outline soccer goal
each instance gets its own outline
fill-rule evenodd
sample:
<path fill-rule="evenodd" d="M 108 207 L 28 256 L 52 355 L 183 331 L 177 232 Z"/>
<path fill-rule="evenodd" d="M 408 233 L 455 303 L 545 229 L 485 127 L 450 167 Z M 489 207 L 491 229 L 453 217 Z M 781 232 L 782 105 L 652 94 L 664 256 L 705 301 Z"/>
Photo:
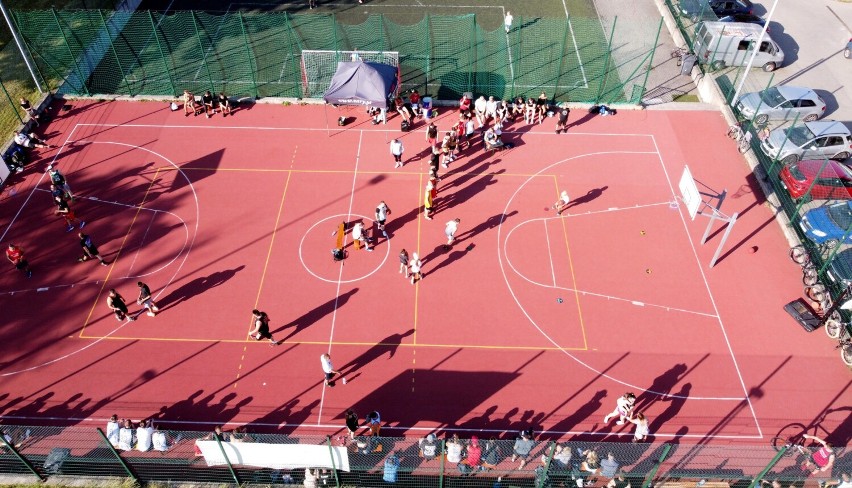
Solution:
<path fill-rule="evenodd" d="M 338 62 L 345 61 L 369 61 L 382 63 L 399 68 L 399 53 L 395 51 L 344 51 L 322 50 L 303 50 L 301 56 L 301 73 L 304 98 L 319 97 L 328 89 L 332 78 L 337 69 Z"/>

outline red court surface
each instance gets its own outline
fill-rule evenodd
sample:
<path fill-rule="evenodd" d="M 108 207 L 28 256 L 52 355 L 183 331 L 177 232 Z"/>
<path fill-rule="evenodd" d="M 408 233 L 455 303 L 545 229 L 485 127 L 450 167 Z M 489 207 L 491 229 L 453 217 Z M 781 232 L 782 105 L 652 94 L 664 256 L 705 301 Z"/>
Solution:
<path fill-rule="evenodd" d="M 247 424 L 258 430 L 337 432 L 345 409 L 381 411 L 387 435 L 418 435 L 434 429 L 503 432 L 529 426 L 559 438 L 590 433 L 629 436 L 630 428 L 601 423 L 623 392 L 635 391 L 657 441 L 680 437 L 762 443 L 791 423 L 815 425 L 838 445 L 849 441 L 849 375 L 822 331 L 806 334 L 781 308 L 801 293 L 799 271 L 787 258 L 787 243 L 735 147 L 726 138 L 722 116 L 710 111 L 620 111 L 616 117 L 595 117 L 573 110 L 569 134 L 553 134 L 554 118 L 540 126 L 510 125 L 505 136 L 515 148 L 485 155 L 479 142 L 442 174 L 434 221 L 423 220 L 420 211 L 428 166 L 422 121 L 414 132 L 400 134 L 396 117 L 386 125 L 371 126 L 361 111 L 345 111 L 356 123 L 326 131 L 326 115 L 333 125 L 338 112 L 314 106 L 253 105 L 224 118 L 185 117 L 160 103 L 72 101 L 70 110 L 53 109 L 55 117 L 43 134 L 60 148 L 45 151 L 4 189 L 0 214 L 0 241 L 24 247 L 36 272 L 30 280 L 7 264 L 0 272 L 0 309 L 3 317 L 0 410 L 4 423 L 101 423 L 112 414 L 137 419 L 155 415 L 162 425 L 207 428 L 211 423 Z M 690 220 L 676 186 L 686 163 L 706 194 L 729 192 L 721 210 L 741 215 L 715 268 L 707 267 L 723 234 L 717 223 L 706 246 L 699 244 L 708 219 Z M 75 207 L 110 265 L 78 261 L 78 240 L 53 213 L 44 168 L 54 160 L 79 198 Z M 372 223 L 374 209 L 381 199 L 391 207 L 387 239 L 374 230 L 375 252 L 354 249 L 348 234 L 345 264 L 332 261 L 333 231 L 341 221 Z M 106 291 L 116 287 L 135 312 L 138 280 L 150 284 L 162 313 L 123 325 L 106 308 Z M 397 255 L 402 247 L 424 257 L 425 280 L 412 287 L 398 272 Z M 247 339 L 254 307 L 268 312 L 278 347 Z M 328 351 L 349 382 L 323 386 L 319 355 Z M 387 141 L 402 136 L 406 166 L 394 170 Z M 442 249 L 445 222 L 461 218 L 457 241 L 450 251 Z M 560 217 L 547 207 L 567 188 L 575 203 Z M 437 123 L 445 131 L 457 114 L 446 110 Z"/>

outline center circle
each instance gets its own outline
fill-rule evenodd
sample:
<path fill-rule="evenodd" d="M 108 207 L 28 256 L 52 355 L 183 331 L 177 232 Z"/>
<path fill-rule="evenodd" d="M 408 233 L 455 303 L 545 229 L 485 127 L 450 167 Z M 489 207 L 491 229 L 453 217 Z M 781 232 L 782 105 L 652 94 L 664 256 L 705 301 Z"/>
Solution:
<path fill-rule="evenodd" d="M 376 273 L 386 262 L 390 254 L 390 237 L 388 237 L 384 247 L 386 252 L 381 262 L 376 265 L 372 270 L 360 276 L 350 279 L 344 280 L 340 279 L 342 272 L 337 266 L 333 268 L 335 272 L 339 273 L 336 278 L 322 276 L 320 271 L 315 272 L 306 262 L 303 253 L 303 249 L 305 245 L 305 241 L 320 225 L 332 220 L 338 221 L 342 220 L 348 223 L 351 220 L 360 218 L 367 222 L 374 223 L 374 220 L 366 216 L 358 214 L 336 214 L 324 218 L 318 221 L 306 230 L 299 244 L 299 258 L 301 263 L 307 272 L 318 279 L 330 283 L 350 283 L 362 280 Z M 346 260 L 334 263 L 342 267 L 346 262 Z M 316 230 L 319 232 L 325 232 L 327 231 Z M 327 257 L 331 260 L 331 255 Z M 324 239 L 325 235 L 320 237 Z"/>

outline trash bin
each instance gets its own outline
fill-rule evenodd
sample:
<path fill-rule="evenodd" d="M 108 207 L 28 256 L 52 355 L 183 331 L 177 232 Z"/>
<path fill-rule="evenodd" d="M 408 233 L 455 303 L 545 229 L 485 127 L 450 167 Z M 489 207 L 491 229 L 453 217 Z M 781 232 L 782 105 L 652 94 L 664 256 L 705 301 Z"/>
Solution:
<path fill-rule="evenodd" d="M 432 109 L 432 105 L 433 101 L 431 97 L 424 97 L 422 100 L 422 107 L 424 118 L 428 120 L 433 117 Z"/>
<path fill-rule="evenodd" d="M 693 68 L 697 62 L 698 59 L 696 55 L 691 53 L 687 53 L 682 56 L 681 63 L 681 75 L 690 75 Z"/>

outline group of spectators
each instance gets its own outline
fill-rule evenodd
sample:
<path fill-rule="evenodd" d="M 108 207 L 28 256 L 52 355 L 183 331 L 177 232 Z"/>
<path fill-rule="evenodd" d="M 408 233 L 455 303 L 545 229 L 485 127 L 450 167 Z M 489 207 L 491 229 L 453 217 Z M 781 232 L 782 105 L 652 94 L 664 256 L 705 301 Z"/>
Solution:
<path fill-rule="evenodd" d="M 232 105 L 229 98 L 224 92 L 220 92 L 218 96 L 213 94 L 209 89 L 198 99 L 194 94 L 188 90 L 184 90 L 182 99 L 185 116 L 193 115 L 196 116 L 203 112 L 209 119 L 220 110 L 223 117 L 231 114 L 232 110 Z M 177 102 L 173 102 L 172 106 L 172 110 L 177 110 Z"/>
<path fill-rule="evenodd" d="M 180 440 L 180 435 L 171 442 L 165 433 L 157 429 L 151 419 L 145 419 L 136 424 L 131 419 L 119 419 L 117 415 L 112 415 L 106 426 L 105 436 L 114 448 L 125 451 L 135 450 L 144 452 L 153 450 L 162 452 L 166 451 Z"/>

